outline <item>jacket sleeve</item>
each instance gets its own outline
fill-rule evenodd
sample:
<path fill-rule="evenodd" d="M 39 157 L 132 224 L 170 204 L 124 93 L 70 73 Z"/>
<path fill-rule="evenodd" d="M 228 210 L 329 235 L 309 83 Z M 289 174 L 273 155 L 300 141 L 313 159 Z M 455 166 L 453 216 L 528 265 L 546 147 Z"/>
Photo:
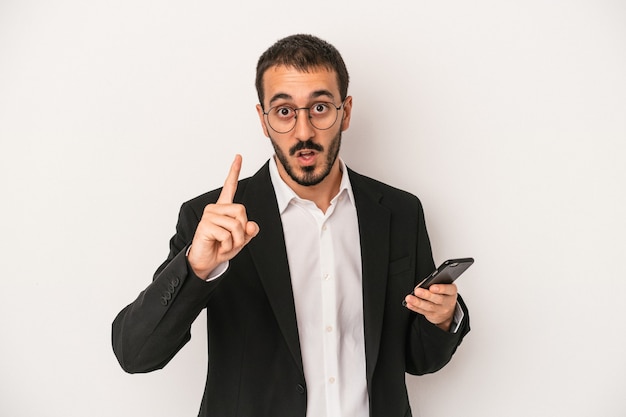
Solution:
<path fill-rule="evenodd" d="M 411 374 L 420 375 L 436 372 L 448 363 L 465 336 L 470 331 L 469 320 L 469 312 L 460 294 L 457 301 L 463 311 L 464 316 L 456 332 L 448 332 L 431 323 L 422 315 L 414 313 L 407 336 L 406 361 L 406 371 Z M 417 241 L 417 255 L 415 285 L 432 272 L 435 267 L 421 203 L 418 202 Z"/>
<path fill-rule="evenodd" d="M 152 282 L 137 298 L 117 315 L 112 326 L 112 343 L 114 352 L 121 366 L 126 372 L 133 373 L 147 372 L 163 368 L 190 339 L 190 327 L 207 303 L 212 291 L 221 279 L 209 282 L 200 279 L 191 271 L 186 258 L 186 252 L 199 221 L 199 215 L 195 213 L 190 204 L 186 203 L 181 208 L 175 234 L 170 241 L 170 250 L 167 260 L 157 269 Z"/>
<path fill-rule="evenodd" d="M 407 359 L 406 368 L 408 373 L 416 375 L 421 375 L 438 371 L 446 365 L 451 359 L 457 348 L 461 343 L 464 337 L 470 331 L 469 320 L 469 313 L 465 304 L 459 295 L 458 302 L 464 313 L 464 317 L 458 329 L 455 333 L 448 332 L 431 323 L 422 315 L 415 314 L 407 340 Z"/>

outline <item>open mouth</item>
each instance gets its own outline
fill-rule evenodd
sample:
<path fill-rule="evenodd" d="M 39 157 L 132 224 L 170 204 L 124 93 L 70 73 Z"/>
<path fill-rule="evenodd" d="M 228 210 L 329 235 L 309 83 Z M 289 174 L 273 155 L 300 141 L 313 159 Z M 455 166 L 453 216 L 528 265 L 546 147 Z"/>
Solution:
<path fill-rule="evenodd" d="M 299 142 L 289 150 L 289 154 L 297 159 L 298 163 L 302 166 L 313 166 L 316 162 L 318 155 L 323 151 L 323 147 L 309 139 L 304 142 Z"/>
<path fill-rule="evenodd" d="M 307 149 L 299 151 L 295 153 L 295 155 L 299 163 L 304 166 L 309 166 L 314 164 L 316 160 L 317 154 L 317 152 L 313 150 Z"/>
<path fill-rule="evenodd" d="M 315 155 L 315 151 L 309 150 L 305 150 L 297 152 L 296 156 L 299 158 L 306 159 L 310 159 L 314 157 Z"/>

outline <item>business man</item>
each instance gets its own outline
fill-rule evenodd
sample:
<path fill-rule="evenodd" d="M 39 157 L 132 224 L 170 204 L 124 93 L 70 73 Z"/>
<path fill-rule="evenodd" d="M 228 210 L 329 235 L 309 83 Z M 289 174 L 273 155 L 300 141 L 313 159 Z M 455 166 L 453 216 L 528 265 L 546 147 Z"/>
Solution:
<path fill-rule="evenodd" d="M 263 131 L 276 152 L 254 176 L 239 181 L 242 158 L 236 155 L 223 187 L 186 202 L 181 209 L 175 236 L 171 239 L 169 256 L 156 272 L 152 283 L 128 306 L 121 311 L 113 323 L 113 348 L 122 367 L 129 372 L 147 372 L 164 367 L 190 338 L 190 326 L 203 309 L 207 310 L 208 354 L 208 376 L 199 416 L 219 417 L 337 417 L 399 417 L 411 415 L 404 373 L 421 374 L 437 371 L 447 363 L 469 329 L 469 315 L 454 285 L 436 285 L 425 291 L 414 286 L 435 268 L 420 201 L 414 196 L 351 171 L 338 156 L 342 132 L 350 126 L 353 99 L 348 94 L 348 72 L 338 50 L 324 41 L 309 35 L 295 35 L 279 40 L 260 57 L 257 68 L 258 114 Z"/>

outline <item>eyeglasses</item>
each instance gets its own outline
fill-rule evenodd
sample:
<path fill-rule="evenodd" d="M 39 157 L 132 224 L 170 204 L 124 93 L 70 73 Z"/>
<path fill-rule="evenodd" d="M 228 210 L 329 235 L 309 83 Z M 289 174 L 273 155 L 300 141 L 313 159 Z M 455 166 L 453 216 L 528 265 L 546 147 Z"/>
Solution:
<path fill-rule="evenodd" d="M 317 102 L 309 107 L 296 108 L 286 105 L 282 105 L 271 107 L 268 111 L 263 113 L 267 117 L 267 121 L 269 125 L 275 132 L 283 134 L 291 131 L 295 127 L 299 111 L 304 110 L 308 112 L 308 117 L 310 122 L 313 127 L 319 130 L 326 130 L 331 128 L 337 121 L 339 110 L 343 107 L 344 103 L 337 107 L 333 103 L 327 102 Z"/>

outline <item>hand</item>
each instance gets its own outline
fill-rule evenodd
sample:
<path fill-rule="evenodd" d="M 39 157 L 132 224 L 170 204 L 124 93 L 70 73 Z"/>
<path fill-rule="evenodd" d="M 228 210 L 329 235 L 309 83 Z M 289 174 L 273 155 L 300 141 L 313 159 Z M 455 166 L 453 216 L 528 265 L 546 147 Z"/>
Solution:
<path fill-rule="evenodd" d="M 457 288 L 455 284 L 436 284 L 427 289 L 416 287 L 413 292 L 413 295 L 410 294 L 405 297 L 405 306 L 411 310 L 422 315 L 430 322 L 436 325 L 446 331 L 449 331 L 452 322 L 457 300 Z"/>
<path fill-rule="evenodd" d="M 221 263 L 231 259 L 259 233 L 259 226 L 254 222 L 248 221 L 245 207 L 240 204 L 234 204 L 233 199 L 236 191 L 242 163 L 242 155 L 236 155 L 217 202 L 206 206 L 201 219 L 197 227 L 188 256 L 188 261 L 195 274 L 202 279 L 206 279 L 210 273 Z"/>

